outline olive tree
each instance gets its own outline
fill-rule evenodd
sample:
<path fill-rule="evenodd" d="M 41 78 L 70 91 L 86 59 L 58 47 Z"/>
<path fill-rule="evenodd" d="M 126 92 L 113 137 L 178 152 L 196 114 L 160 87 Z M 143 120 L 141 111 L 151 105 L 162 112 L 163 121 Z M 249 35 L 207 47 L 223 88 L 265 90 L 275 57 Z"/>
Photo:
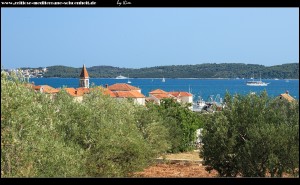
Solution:
<path fill-rule="evenodd" d="M 250 94 L 245 96 L 235 95 L 233 98 L 228 92 L 225 98 L 226 106 L 223 111 L 212 114 L 205 122 L 203 134 L 203 147 L 199 155 L 204 158 L 204 163 L 207 167 L 207 170 L 216 169 L 220 176 L 234 176 L 257 177 L 263 177 L 269 174 L 272 176 L 282 176 L 284 172 L 298 176 L 299 160 L 299 108 L 298 101 L 290 102 L 276 98 L 269 98 L 265 90 L 259 95 Z"/>

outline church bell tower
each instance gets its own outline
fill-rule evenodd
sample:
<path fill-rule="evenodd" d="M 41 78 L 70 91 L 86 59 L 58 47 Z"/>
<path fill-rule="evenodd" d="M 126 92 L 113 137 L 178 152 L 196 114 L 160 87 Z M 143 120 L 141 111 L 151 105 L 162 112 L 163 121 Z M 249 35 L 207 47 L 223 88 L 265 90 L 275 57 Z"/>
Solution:
<path fill-rule="evenodd" d="M 84 64 L 80 75 L 80 80 L 79 87 L 89 88 L 89 76 L 85 66 Z"/>

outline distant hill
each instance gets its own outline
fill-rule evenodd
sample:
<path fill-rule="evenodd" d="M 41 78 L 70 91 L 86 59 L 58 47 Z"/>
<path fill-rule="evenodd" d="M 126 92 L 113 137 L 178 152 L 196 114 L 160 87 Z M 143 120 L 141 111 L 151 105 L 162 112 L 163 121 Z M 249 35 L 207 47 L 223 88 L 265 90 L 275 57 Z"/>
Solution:
<path fill-rule="evenodd" d="M 299 63 L 293 63 L 271 66 L 266 67 L 266 66 L 255 64 L 231 63 L 223 63 L 219 64 L 211 63 L 205 63 L 207 64 L 185 65 L 181 65 L 161 66 L 142 68 L 137 69 L 129 68 L 123 68 L 108 66 L 95 66 L 87 68 L 90 78 L 114 78 L 119 75 L 128 76 L 131 78 L 163 78 L 161 77 L 170 78 L 251 78 L 254 73 L 254 78 L 259 78 L 259 74 L 261 73 L 261 77 L 265 79 L 270 79 L 274 78 L 283 79 L 299 79 Z M 46 68 L 49 70 L 44 74 L 44 77 L 78 78 L 81 72 L 81 68 L 76 68 L 64 66 L 51 66 Z"/>

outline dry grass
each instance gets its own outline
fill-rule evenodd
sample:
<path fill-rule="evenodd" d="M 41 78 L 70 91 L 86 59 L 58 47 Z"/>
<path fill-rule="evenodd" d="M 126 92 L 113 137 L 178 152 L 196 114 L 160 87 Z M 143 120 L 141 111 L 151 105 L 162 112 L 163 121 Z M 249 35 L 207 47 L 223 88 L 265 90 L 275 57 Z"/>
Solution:
<path fill-rule="evenodd" d="M 196 151 L 182 153 L 172 154 L 168 154 L 164 156 L 159 157 L 159 159 L 165 159 L 163 158 L 171 160 L 174 159 L 182 159 L 194 161 L 198 160 L 202 160 L 201 159 L 199 156 L 199 152 L 198 150 L 194 150 Z"/>

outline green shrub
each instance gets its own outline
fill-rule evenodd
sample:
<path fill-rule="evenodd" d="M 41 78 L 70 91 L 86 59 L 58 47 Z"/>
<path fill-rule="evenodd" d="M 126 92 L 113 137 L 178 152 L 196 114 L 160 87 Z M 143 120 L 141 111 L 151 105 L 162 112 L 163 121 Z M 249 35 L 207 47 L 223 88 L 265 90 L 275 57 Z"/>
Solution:
<path fill-rule="evenodd" d="M 284 172 L 299 176 L 299 108 L 298 101 L 290 103 L 284 100 L 268 98 L 267 93 L 263 92 L 259 96 L 250 94 L 246 96 L 237 95 L 233 98 L 227 93 L 225 99 L 226 107 L 222 112 L 213 114 L 206 122 L 204 126 L 203 141 L 204 146 L 200 152 L 200 156 L 204 158 L 204 164 L 207 165 L 207 170 L 216 169 L 220 176 L 235 176 L 239 175 L 247 177 L 265 177 L 269 172 L 271 176 L 282 176 Z"/>
<path fill-rule="evenodd" d="M 162 99 L 160 105 L 148 104 L 149 110 L 155 109 L 162 119 L 162 123 L 168 130 L 168 139 L 171 143 L 171 147 L 168 151 L 172 153 L 182 152 L 191 150 L 195 148 L 194 143 L 196 139 L 196 130 L 203 127 L 203 122 L 201 116 L 194 112 L 189 109 L 189 105 L 183 105 L 177 102 L 172 99 Z"/>
<path fill-rule="evenodd" d="M 4 177 L 125 177 L 133 172 L 138 171 L 151 164 L 153 158 L 165 152 L 168 147 L 166 136 L 168 134 L 166 129 L 159 120 L 151 120 L 150 117 L 143 117 L 141 112 L 146 113 L 145 107 L 140 107 L 127 101 L 119 102 L 109 97 L 102 95 L 100 91 L 95 91 L 85 96 L 82 103 L 75 102 L 64 90 L 60 91 L 52 101 L 47 94 L 35 92 L 13 77 L 9 79 L 4 75 L 1 75 L 1 175 Z M 139 125 L 143 121 L 143 126 Z"/>

